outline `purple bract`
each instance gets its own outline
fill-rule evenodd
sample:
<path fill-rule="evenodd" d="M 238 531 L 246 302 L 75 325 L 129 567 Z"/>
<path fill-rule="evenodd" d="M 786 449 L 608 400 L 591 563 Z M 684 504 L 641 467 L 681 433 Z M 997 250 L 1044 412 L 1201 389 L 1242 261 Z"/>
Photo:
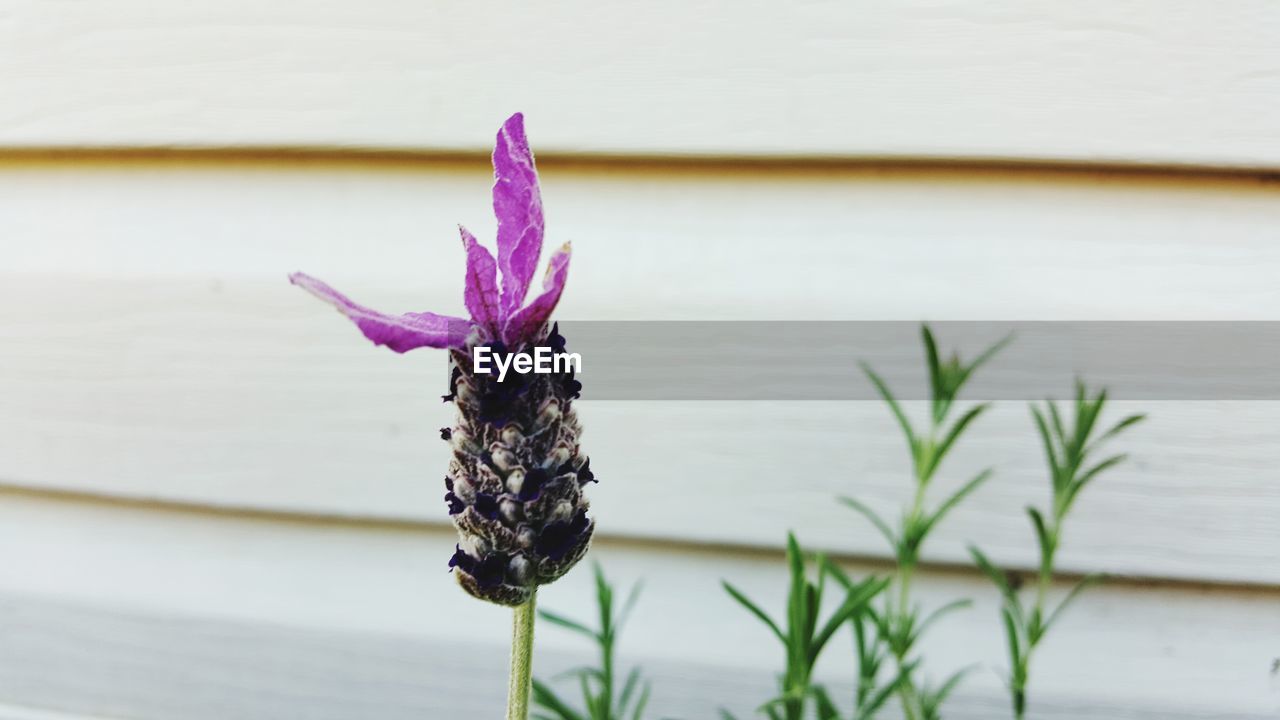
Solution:
<path fill-rule="evenodd" d="M 525 306 L 525 301 L 541 253 L 544 227 L 542 206 L 534 161 L 524 131 L 522 114 L 511 115 L 498 133 L 492 158 L 494 169 L 493 206 L 497 221 L 497 260 L 467 229 L 459 227 L 466 256 L 465 305 L 471 317 L 467 319 L 423 312 L 389 315 L 359 305 L 323 282 L 301 272 L 290 274 L 290 281 L 335 307 L 355 323 L 366 338 L 399 353 L 422 347 L 463 349 L 472 330 L 479 330 L 482 341 L 502 341 L 507 347 L 519 347 L 538 337 L 559 300 L 567 278 L 571 250 L 568 242 L 551 254 L 541 293 Z"/>

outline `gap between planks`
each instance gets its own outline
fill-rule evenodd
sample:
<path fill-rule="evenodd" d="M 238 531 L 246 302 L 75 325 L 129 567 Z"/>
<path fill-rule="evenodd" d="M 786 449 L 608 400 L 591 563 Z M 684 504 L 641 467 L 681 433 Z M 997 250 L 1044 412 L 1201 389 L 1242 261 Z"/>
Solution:
<path fill-rule="evenodd" d="M 0 502 L 9 497 L 126 509 L 146 510 L 215 518 L 233 518 L 253 521 L 385 530 L 435 531 L 452 526 L 449 522 L 327 513 L 291 511 L 230 504 L 215 504 L 97 492 L 76 489 L 36 488 L 0 479 Z M 783 547 L 749 543 L 721 542 L 699 542 L 670 538 L 641 537 L 623 533 L 598 533 L 595 542 L 615 547 L 691 552 L 710 554 L 732 553 L 744 557 L 781 557 Z M 1280 584 L 1264 582 L 1245 582 L 1207 579 L 1195 580 L 1136 574 L 1107 575 L 1107 583 L 1114 586 L 1138 589 L 1168 588 L 1189 590 L 1213 589 L 1265 596 L 1280 588 Z M 978 573 L 970 564 L 926 560 L 919 563 L 919 568 L 946 576 L 972 576 Z M 826 556 L 836 561 L 866 564 L 876 568 L 891 568 L 892 560 L 884 556 L 853 553 L 825 552 Z M 1056 582 L 1075 582 L 1084 577 L 1086 573 L 1060 572 L 1053 575 Z M 1010 571 L 1028 571 L 1032 568 L 1009 567 Z"/>
<path fill-rule="evenodd" d="M 921 176 L 983 176 L 1026 181 L 1118 179 L 1144 183 L 1219 183 L 1280 188 L 1280 170 L 1194 164 L 1036 159 L 1029 158 L 921 156 L 917 157 L 786 155 L 762 157 L 686 154 L 539 153 L 537 160 L 541 169 L 609 170 L 639 172 L 702 172 L 719 174 L 741 172 L 796 174 L 836 172 Z M 376 167 L 391 169 L 488 166 L 489 156 L 487 152 L 359 147 L 283 146 L 245 146 L 230 147 L 138 146 L 32 147 L 0 147 L 0 167 L 55 164 L 112 165 L 296 165 Z"/>

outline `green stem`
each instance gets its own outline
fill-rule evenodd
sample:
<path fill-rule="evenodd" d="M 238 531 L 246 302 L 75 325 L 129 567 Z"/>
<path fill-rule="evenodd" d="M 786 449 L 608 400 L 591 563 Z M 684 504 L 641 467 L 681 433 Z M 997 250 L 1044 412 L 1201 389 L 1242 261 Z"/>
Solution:
<path fill-rule="evenodd" d="M 515 608 L 514 615 L 507 714 L 506 720 L 528 720 L 532 678 L 532 661 L 534 637 L 536 594 L 536 588 L 528 602 Z"/>

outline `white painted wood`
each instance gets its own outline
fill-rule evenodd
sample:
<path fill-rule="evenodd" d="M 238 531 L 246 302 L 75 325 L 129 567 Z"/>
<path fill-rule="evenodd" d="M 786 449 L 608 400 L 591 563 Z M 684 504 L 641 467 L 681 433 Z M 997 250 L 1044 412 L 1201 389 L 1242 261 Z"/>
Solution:
<path fill-rule="evenodd" d="M 0 698 L 21 705 L 135 718 L 493 717 L 500 705 L 508 613 L 467 598 L 444 571 L 452 534 L 438 530 L 281 521 L 49 500 L 5 492 L 0 500 L 0 624 L 11 652 L 0 653 Z M 1083 597 L 1041 649 L 1032 689 L 1043 718 L 1265 718 L 1280 708 L 1280 688 L 1269 676 L 1278 624 L 1275 592 L 1112 584 Z M 654 716 L 708 717 L 720 703 L 745 712 L 770 690 L 770 673 L 782 655 L 772 638 L 718 588 L 719 578 L 729 578 L 773 613 L 782 605 L 784 571 L 779 554 L 735 553 L 604 541 L 592 553 L 621 584 L 644 577 L 647 590 L 621 642 L 624 661 L 642 663 L 656 679 Z M 993 590 L 968 574 L 926 572 L 920 582 L 921 600 L 931 608 L 957 596 L 973 596 L 977 606 L 936 626 L 925 649 L 932 674 L 975 662 L 980 664 L 948 715 L 962 720 L 1005 716 L 998 670 L 1002 652 Z M 590 573 L 581 568 L 542 592 L 542 605 L 579 618 L 591 616 Z M 539 674 L 586 659 L 589 651 L 571 634 L 544 627 L 539 636 Z M 848 638 L 840 636 L 824 659 L 821 677 L 835 683 L 849 674 Z"/>
<path fill-rule="evenodd" d="M 1280 189 L 1263 182 L 1128 178 L 1094 174 L 648 167 L 552 166 L 542 170 L 549 245 L 575 241 L 574 264 L 561 315 L 573 319 L 1072 320 L 1280 320 L 1280 290 L 1274 281 L 1280 260 Z M 290 270 L 306 269 L 380 308 L 461 313 L 461 250 L 455 225 L 462 222 L 490 243 L 493 231 L 488 163 L 478 159 L 467 163 L 396 164 L 100 162 L 10 163 L 0 167 L 0 240 L 6 273 L 73 276 L 76 282 L 127 277 L 157 281 L 178 276 L 209 297 L 238 278 L 275 281 Z M 271 284 L 280 297 L 269 310 L 312 321 L 316 312 L 296 291 Z M 331 322 L 325 326 L 336 344 L 349 339 Z"/>
<path fill-rule="evenodd" d="M 78 713 L 71 714 L 39 708 L 24 707 L 16 705 L 0 704 L 0 717 L 4 720 L 113 720 L 101 715 L 90 716 Z"/>
<path fill-rule="evenodd" d="M 142 0 L 89 5 L 8 0 L 1 29 L 0 146 L 351 146 L 436 151 L 485 151 L 499 122 L 515 109 L 529 113 L 534 140 L 541 152 L 683 155 L 996 158 L 1277 168 L 1280 164 L 1280 9 L 1267 0 L 1242 0 L 1224 5 L 1187 0 L 1085 1 L 1001 0 L 981 4 L 919 0 L 889 4 L 817 1 L 776 5 L 715 0 L 671 0 L 605 11 L 588 0 L 516 7 L 492 2 L 428 4 L 406 0 L 296 4 L 206 0 L 160 5 Z"/>
<path fill-rule="evenodd" d="M 414 167 L 215 165 L 15 164 L 0 172 L 0 345 L 0 479 L 9 484 L 228 506 L 444 522 L 439 479 L 446 461 L 434 430 L 451 422 L 451 409 L 436 400 L 444 381 L 440 356 L 374 351 L 340 318 L 283 281 L 284 272 L 305 267 L 379 308 L 459 311 L 461 277 L 452 221 L 488 230 L 487 175 L 481 162 Z M 1122 182 L 1102 176 L 827 172 L 612 171 L 569 166 L 546 172 L 552 238 L 577 239 L 577 255 L 562 318 L 1275 319 L 1280 316 L 1280 207 L 1273 189 L 1248 183 Z M 906 497 L 905 452 L 886 411 L 875 403 L 582 403 L 588 448 L 605 483 L 592 491 L 603 534 L 776 547 L 789 527 L 802 527 L 811 543 L 839 552 L 880 556 L 882 540 L 832 497 L 852 493 L 889 512 Z M 1280 584 L 1280 488 L 1275 403 L 1146 403 L 1154 419 L 1120 446 L 1136 459 L 1089 490 L 1070 528 L 1063 561 L 1070 570 L 1265 584 Z M 966 563 L 965 544 L 976 541 L 1002 562 L 1024 566 L 1034 559 L 1022 507 L 1046 495 L 1041 459 L 1022 405 L 1007 402 L 976 428 L 946 474 L 952 483 L 991 463 L 999 475 L 946 523 L 925 553 L 933 561 Z"/>

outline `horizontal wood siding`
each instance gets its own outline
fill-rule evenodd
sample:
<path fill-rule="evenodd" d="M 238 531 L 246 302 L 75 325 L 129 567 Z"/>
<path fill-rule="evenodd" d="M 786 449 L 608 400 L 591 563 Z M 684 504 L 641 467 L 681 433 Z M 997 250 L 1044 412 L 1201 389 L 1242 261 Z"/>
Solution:
<path fill-rule="evenodd" d="M 439 476 L 446 454 L 434 431 L 451 422 L 452 409 L 437 400 L 445 379 L 441 357 L 422 353 L 401 357 L 371 348 L 338 316 L 283 281 L 286 271 L 305 267 L 377 308 L 461 311 L 461 262 L 452 225 L 460 219 L 482 234 L 489 228 L 485 171 L 480 162 L 408 166 L 141 163 L 133 166 L 19 163 L 0 171 L 0 236 L 11 250 L 0 286 L 0 326 L 6 351 L 0 361 L 0 478 L 13 485 L 276 511 L 445 523 Z M 566 166 L 546 170 L 551 238 L 577 239 L 577 256 L 561 317 L 581 319 L 922 318 L 974 319 L 1276 319 L 1280 314 L 1280 207 L 1274 187 L 1243 182 L 1145 181 L 1093 175 L 732 170 Z M 604 482 L 593 494 L 604 535 L 777 548 L 788 527 L 803 527 L 814 545 L 852 555 L 883 557 L 882 539 L 832 498 L 852 493 L 889 512 L 907 498 L 906 455 L 889 415 L 878 402 L 683 403 L 587 401 L 587 447 Z M 1069 571 L 1280 585 L 1279 405 L 1274 401 L 1164 401 L 1117 405 L 1115 411 L 1148 410 L 1153 419 L 1121 443 L 1134 460 L 1091 488 L 1074 523 L 1062 562 Z M 932 561 L 966 564 L 965 542 L 978 542 L 1002 562 L 1025 567 L 1035 558 L 1022 507 L 1047 493 L 1041 453 L 1023 403 L 1003 402 L 978 425 L 945 472 L 940 491 L 993 464 L 997 477 L 950 520 L 924 552 Z"/>
<path fill-rule="evenodd" d="M 977 3 L 920 0 L 892 3 L 809 1 L 782 5 L 721 0 L 667 0 L 605 11 L 589 0 L 518 6 L 497 2 L 425 3 L 408 0 L 295 4 L 211 0 L 163 4 L 129 0 L 107 4 L 9 2 L 0 27 L 0 98 L 0 146 L 310 146 L 486 151 L 497 120 L 516 110 L 526 111 L 541 152 L 661 155 L 983 158 L 1280 168 L 1280 125 L 1273 101 L 1280 92 L 1280 9 L 1270 0 L 1207 3 L 1196 0 L 1079 1 L 999 0 Z"/>
<path fill-rule="evenodd" d="M 14 703 L 138 720 L 307 717 L 316 718 L 498 717 L 502 705 L 509 615 L 502 609 L 467 599 L 444 569 L 454 541 L 450 531 L 256 519 L 45 500 L 0 492 L 0 562 L 29 571 L 0 575 L 0 627 L 9 650 L 0 655 L 0 693 Z M 1251 720 L 1274 717 L 1280 690 L 1268 676 L 1280 627 L 1276 592 L 1110 583 L 1081 598 L 1037 656 L 1036 718 Z M 623 586 L 643 577 L 645 592 L 621 640 L 622 660 L 642 664 L 655 680 L 654 715 L 704 719 L 724 705 L 745 716 L 770 694 L 782 654 L 774 639 L 718 587 L 728 578 L 776 615 L 783 605 L 785 568 L 779 552 L 737 553 L 604 541 L 592 553 Z M 1004 663 L 995 592 L 986 582 L 965 574 L 927 571 L 920 580 L 920 601 L 930 608 L 967 595 L 976 605 L 937 624 L 926 640 L 927 672 L 933 678 L 978 663 L 946 717 L 975 720 L 1004 716 L 1005 697 L 999 674 Z M 591 574 L 582 568 L 541 592 L 541 605 L 575 617 L 592 618 Z M 538 674 L 544 677 L 591 657 L 580 637 L 546 626 L 539 635 Z M 848 639 L 842 635 L 826 655 L 819 674 L 845 697 L 852 670 Z M 846 565 L 854 573 L 884 571 L 884 566 Z"/>

